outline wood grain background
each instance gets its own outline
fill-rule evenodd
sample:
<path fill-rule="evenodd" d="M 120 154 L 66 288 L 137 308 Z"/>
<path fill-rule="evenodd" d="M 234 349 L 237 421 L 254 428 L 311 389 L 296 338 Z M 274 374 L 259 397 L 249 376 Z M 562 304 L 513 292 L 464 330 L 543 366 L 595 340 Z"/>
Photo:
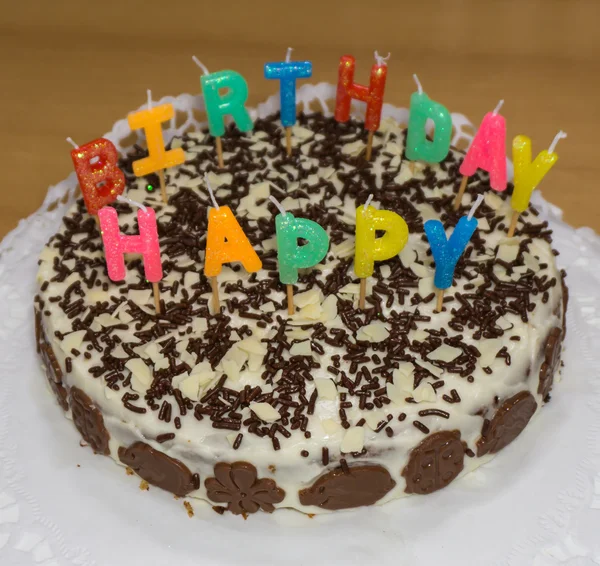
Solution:
<path fill-rule="evenodd" d="M 199 91 L 199 73 L 190 59 L 194 53 L 213 70 L 232 68 L 244 74 L 250 85 L 250 104 L 255 105 L 277 90 L 276 82 L 263 79 L 263 62 L 282 59 L 288 46 L 295 47 L 294 57 L 313 60 L 313 82 L 335 81 L 338 56 L 349 52 L 358 59 L 357 78 L 367 79 L 374 49 L 391 54 L 385 101 L 406 106 L 414 86 L 411 76 L 416 71 L 428 93 L 454 111 L 462 112 L 476 122 L 502 98 L 506 100 L 503 112 L 507 118 L 509 139 L 521 133 L 533 138 L 535 153 L 547 146 L 558 129 L 567 130 L 569 138 L 559 143 L 560 160 L 541 185 L 544 196 L 564 210 L 567 221 L 576 226 L 591 226 L 600 232 L 598 130 L 600 126 L 600 40 L 596 29 L 600 18 L 600 0 L 532 0 L 376 1 L 281 1 L 123 0 L 119 1 L 23 0 L 3 3 L 0 18 L 1 103 L 2 129 L 0 148 L 3 199 L 0 211 L 0 237 L 40 206 L 48 186 L 66 177 L 72 169 L 66 135 L 84 143 L 108 131 L 114 122 L 145 101 L 145 90 L 151 87 L 155 98 L 168 94 Z"/>

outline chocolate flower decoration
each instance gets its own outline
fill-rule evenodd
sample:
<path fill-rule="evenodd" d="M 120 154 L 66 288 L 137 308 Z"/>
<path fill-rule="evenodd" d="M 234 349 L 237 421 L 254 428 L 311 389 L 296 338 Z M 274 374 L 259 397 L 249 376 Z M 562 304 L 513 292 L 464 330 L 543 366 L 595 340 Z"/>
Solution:
<path fill-rule="evenodd" d="M 269 513 L 274 511 L 274 504 L 283 501 L 285 494 L 284 490 L 278 488 L 274 480 L 264 478 L 258 479 L 256 467 L 247 462 L 237 462 L 230 464 L 221 462 L 215 465 L 214 470 L 215 477 L 206 479 L 205 484 L 208 497 L 211 501 L 218 503 L 227 503 L 227 509 L 234 514 L 255 513 L 260 509 Z"/>

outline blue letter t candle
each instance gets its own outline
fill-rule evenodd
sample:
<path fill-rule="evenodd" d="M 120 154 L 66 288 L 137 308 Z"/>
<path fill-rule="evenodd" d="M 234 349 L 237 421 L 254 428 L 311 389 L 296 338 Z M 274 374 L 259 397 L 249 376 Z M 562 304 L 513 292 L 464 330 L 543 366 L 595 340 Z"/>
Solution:
<path fill-rule="evenodd" d="M 286 57 L 286 62 L 278 62 L 266 63 L 264 66 L 264 76 L 268 79 L 276 79 L 280 81 L 281 124 L 285 127 L 290 127 L 294 125 L 296 121 L 296 80 L 300 78 L 308 78 L 312 76 L 312 63 L 308 61 L 289 61 Z"/>

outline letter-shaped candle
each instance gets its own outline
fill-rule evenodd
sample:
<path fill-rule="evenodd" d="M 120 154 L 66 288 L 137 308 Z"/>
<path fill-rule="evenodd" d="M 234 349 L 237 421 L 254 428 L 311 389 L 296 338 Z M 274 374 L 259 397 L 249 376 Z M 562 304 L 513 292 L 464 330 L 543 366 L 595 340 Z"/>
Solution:
<path fill-rule="evenodd" d="M 450 148 L 452 131 L 452 122 L 450 114 L 444 106 L 432 100 L 424 93 L 416 75 L 413 75 L 419 90 L 411 95 L 410 110 L 406 148 L 406 155 L 408 159 L 415 161 L 419 160 L 431 163 L 441 162 L 447 155 Z M 428 118 L 434 122 L 433 140 L 428 140 L 426 136 L 426 125 Z"/>
<path fill-rule="evenodd" d="M 139 111 L 128 116 L 128 122 L 131 129 L 144 129 L 149 155 L 133 163 L 133 170 L 136 176 L 144 176 L 158 171 L 161 185 L 162 200 L 167 203 L 166 189 L 164 177 L 164 169 L 185 163 L 185 153 L 182 148 L 175 148 L 168 151 L 165 150 L 161 124 L 173 118 L 174 114 L 173 105 L 168 103 L 153 107 L 151 103 L 151 94 L 148 90 L 148 109 Z"/>
<path fill-rule="evenodd" d="M 111 207 L 104 207 L 98 212 L 108 271 L 109 278 L 114 281 L 120 281 L 125 279 L 126 273 L 124 257 L 124 253 L 133 253 L 142 254 L 144 262 L 144 271 L 146 279 L 152 283 L 160 281 L 163 275 L 155 212 L 152 208 L 143 206 L 138 209 L 137 215 L 139 230 L 139 235 L 124 235 L 120 232 L 117 211 Z"/>
<path fill-rule="evenodd" d="M 291 128 L 296 122 L 296 80 L 299 78 L 308 78 L 312 76 L 312 63 L 309 61 L 290 61 L 292 48 L 288 48 L 285 62 L 280 62 L 266 63 L 264 66 L 264 76 L 268 79 L 275 79 L 280 81 L 280 91 L 281 123 L 286 129 L 286 138 L 287 154 L 291 156 Z"/>
<path fill-rule="evenodd" d="M 283 284 L 292 285 L 298 282 L 298 269 L 314 267 L 326 256 L 329 246 L 329 238 L 325 229 L 312 220 L 301 218 L 295 218 L 290 212 L 279 214 L 275 217 L 280 280 Z M 299 239 L 303 239 L 307 242 L 301 246 L 297 243 Z"/>
<path fill-rule="evenodd" d="M 82 146 L 78 146 L 70 152 L 74 167 L 88 213 L 95 216 L 101 208 L 113 202 L 125 189 L 125 178 L 118 166 L 118 152 L 113 143 L 104 138 L 99 138 Z"/>
<path fill-rule="evenodd" d="M 511 200 L 511 206 L 514 212 L 508 234 L 509 237 L 513 237 L 519 215 L 527 209 L 533 191 L 556 162 L 559 156 L 554 152 L 557 142 L 566 136 L 565 132 L 560 131 L 555 137 L 548 150 L 542 150 L 532 162 L 531 138 L 520 134 L 514 138 L 512 146 L 514 167 L 514 188 Z"/>
<path fill-rule="evenodd" d="M 439 220 L 428 220 L 424 225 L 424 230 L 429 242 L 435 263 L 435 271 L 434 284 L 440 291 L 438 295 L 437 310 L 441 313 L 443 301 L 443 291 L 452 285 L 454 273 L 458 261 L 463 253 L 475 230 L 478 223 L 474 215 L 477 208 L 483 199 L 483 195 L 479 195 L 468 215 L 461 217 L 449 238 L 446 237 L 444 226 Z"/>
<path fill-rule="evenodd" d="M 293 314 L 293 286 L 298 280 L 298 269 L 314 267 L 326 256 L 329 246 L 329 238 L 325 229 L 312 220 L 301 218 L 296 218 L 290 213 L 284 210 L 274 197 L 269 197 L 282 212 L 275 217 L 276 230 L 277 250 L 279 265 L 280 281 L 287 286 L 288 300 L 288 313 Z M 305 244 L 301 246 L 297 243 L 299 239 L 307 240 Z"/>
<path fill-rule="evenodd" d="M 376 63 L 371 68 L 370 82 L 368 87 L 354 82 L 355 58 L 350 55 L 342 56 L 339 63 L 337 91 L 335 109 L 335 119 L 339 122 L 345 122 L 349 120 L 352 99 L 359 100 L 366 103 L 365 127 L 369 132 L 369 138 L 366 158 L 370 161 L 373 135 L 379 128 L 383 104 L 383 100 L 387 75 L 387 59 L 380 56 L 375 52 Z"/>
<path fill-rule="evenodd" d="M 296 80 L 300 78 L 308 78 L 312 76 L 312 63 L 309 61 L 290 61 L 288 56 L 285 62 L 273 62 L 264 64 L 264 78 L 280 80 L 280 92 L 281 122 L 284 127 L 292 127 L 296 122 Z M 292 50 L 288 48 L 288 54 Z"/>
<path fill-rule="evenodd" d="M 372 275 L 375 261 L 383 261 L 396 255 L 403 249 L 407 242 L 409 233 L 407 224 L 402 217 L 395 212 L 377 209 L 369 205 L 371 198 L 370 196 L 366 204 L 357 208 L 356 213 L 356 228 L 355 259 L 354 268 L 356 275 L 360 278 L 361 290 L 359 305 L 361 309 L 365 309 L 366 278 Z M 385 231 L 384 235 L 378 238 L 376 236 L 376 231 Z"/>
<path fill-rule="evenodd" d="M 505 147 L 506 133 L 506 123 L 504 117 L 498 113 L 504 101 L 500 100 L 494 111 L 485 115 L 471 145 L 462 161 L 459 171 L 463 176 L 460 187 L 454 202 L 454 210 L 458 210 L 470 176 L 474 174 L 478 168 L 487 171 L 490 176 L 490 186 L 495 190 L 500 192 L 506 190 L 507 182 L 506 151 Z"/>
<path fill-rule="evenodd" d="M 215 277 L 219 275 L 223 264 L 239 261 L 248 272 L 255 272 L 261 269 L 262 263 L 234 215 L 228 206 L 219 206 L 219 208 L 211 208 L 209 212 L 205 265 L 204 271 L 207 277 Z"/>
<path fill-rule="evenodd" d="M 240 131 L 245 132 L 252 130 L 253 123 L 245 104 L 248 97 L 248 84 L 242 75 L 234 71 L 227 70 L 201 75 L 201 85 L 206 107 L 210 134 L 215 137 L 221 137 L 225 132 L 224 119 L 226 115 L 231 115 Z M 219 94 L 220 89 L 228 89 L 224 95 Z"/>

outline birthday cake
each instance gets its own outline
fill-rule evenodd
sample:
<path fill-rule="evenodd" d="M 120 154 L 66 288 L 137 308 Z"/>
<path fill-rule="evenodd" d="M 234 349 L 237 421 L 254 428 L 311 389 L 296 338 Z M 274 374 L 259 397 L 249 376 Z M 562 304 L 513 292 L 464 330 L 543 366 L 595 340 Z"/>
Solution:
<path fill-rule="evenodd" d="M 512 442 L 548 400 L 559 370 L 567 301 L 564 278 L 556 266 L 550 231 L 531 206 L 521 214 L 514 238 L 506 236 L 512 213 L 506 193 L 491 191 L 487 173 L 472 174 L 458 211 L 452 205 L 462 180 L 458 169 L 464 155 L 454 149 L 437 165 L 405 160 L 405 131 L 392 120 L 384 120 L 374 136 L 370 162 L 364 156 L 368 133 L 362 123 L 352 119 L 344 123 L 317 113 L 300 116 L 291 131 L 292 156 L 286 155 L 286 139 L 277 115 L 257 120 L 247 135 L 230 125 L 222 139 L 224 169 L 215 163 L 213 139 L 207 132 L 192 132 L 171 140 L 169 147 L 185 151 L 185 164 L 164 171 L 169 204 L 162 203 L 157 175 L 135 177 L 131 165 L 147 153 L 135 146 L 119 162 L 126 183 L 125 196 L 155 210 L 163 271 L 158 313 L 140 256 L 128 256 L 123 280 L 109 279 L 101 232 L 79 199 L 40 255 L 35 305 L 36 339 L 51 390 L 87 444 L 97 453 L 107 455 L 149 484 L 182 496 L 206 500 L 219 512 L 243 514 L 289 507 L 310 514 L 384 503 L 409 494 L 430 494 L 477 468 Z M 359 308 L 360 284 L 354 270 L 357 207 L 369 200 L 374 209 L 396 212 L 404 219 L 410 235 L 400 254 L 374 264 L 372 275 L 366 278 L 365 309 Z M 318 223 L 331 240 L 326 254 L 316 266 L 300 270 L 293 290 L 293 314 L 288 313 L 286 285 L 280 281 L 275 216 L 280 213 L 271 196 L 285 212 Z M 213 209 L 207 185 L 211 185 L 217 205 L 229 207 L 263 265 L 250 274 L 238 263 L 226 264 L 212 282 L 204 275 L 209 210 Z M 433 258 L 423 224 L 435 218 L 449 231 L 467 214 L 480 194 L 484 197 L 476 213 L 477 227 L 456 265 L 451 287 L 445 290 L 442 312 L 437 312 Z M 128 202 L 113 202 L 123 234 L 138 234 L 137 208 Z M 214 290 L 218 295 L 218 310 L 213 306 Z"/>

